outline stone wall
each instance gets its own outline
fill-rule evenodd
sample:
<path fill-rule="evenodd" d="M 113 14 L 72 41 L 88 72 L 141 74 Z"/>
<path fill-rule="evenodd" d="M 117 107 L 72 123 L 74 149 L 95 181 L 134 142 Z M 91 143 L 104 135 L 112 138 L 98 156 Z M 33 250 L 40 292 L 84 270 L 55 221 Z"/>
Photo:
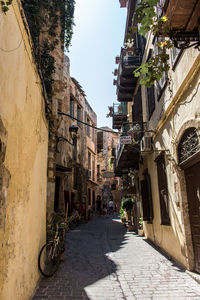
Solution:
<path fill-rule="evenodd" d="M 0 114 L 0 236 L 1 246 L 0 265 L 0 300 L 28 300 L 33 292 L 40 275 L 38 271 L 37 261 L 39 252 L 46 239 L 46 207 L 47 167 L 48 135 L 48 126 L 45 115 L 45 102 L 43 96 L 43 92 L 32 53 L 30 38 L 24 26 L 20 12 L 19 2 L 13 1 L 8 12 L 4 15 L 0 10 L 0 32 L 1 38 L 0 61 L 0 105 L 1 109 Z"/>

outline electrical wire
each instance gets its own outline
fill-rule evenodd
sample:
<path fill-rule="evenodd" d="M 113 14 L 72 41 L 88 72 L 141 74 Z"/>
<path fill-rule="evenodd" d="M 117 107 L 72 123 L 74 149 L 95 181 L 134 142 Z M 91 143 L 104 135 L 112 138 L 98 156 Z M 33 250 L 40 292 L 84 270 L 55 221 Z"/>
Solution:
<path fill-rule="evenodd" d="M 73 120 L 75 120 L 83 124 L 98 130 L 106 132 L 112 132 L 117 133 L 111 130 L 113 129 L 108 130 L 100 128 L 97 127 L 82 121 L 74 117 L 69 114 L 62 112 L 58 111 L 58 112 L 59 115 L 63 115 L 69 117 Z"/>

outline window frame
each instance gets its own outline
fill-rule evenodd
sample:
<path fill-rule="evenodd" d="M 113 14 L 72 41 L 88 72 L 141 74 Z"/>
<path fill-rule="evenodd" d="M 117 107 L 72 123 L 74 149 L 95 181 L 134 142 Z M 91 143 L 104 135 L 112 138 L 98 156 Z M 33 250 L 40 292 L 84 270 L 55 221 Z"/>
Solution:
<path fill-rule="evenodd" d="M 74 106 L 75 102 L 72 96 L 70 98 L 70 109 L 69 107 L 70 111 L 70 116 L 73 117 L 74 117 L 74 108 L 75 104 Z"/>
<path fill-rule="evenodd" d="M 161 225 L 165 225 L 170 226 L 171 224 L 170 218 L 169 201 L 168 189 L 167 174 L 166 170 L 165 157 L 164 152 L 161 152 L 161 153 L 155 160 L 157 167 L 158 188 L 159 192 L 160 210 Z"/>

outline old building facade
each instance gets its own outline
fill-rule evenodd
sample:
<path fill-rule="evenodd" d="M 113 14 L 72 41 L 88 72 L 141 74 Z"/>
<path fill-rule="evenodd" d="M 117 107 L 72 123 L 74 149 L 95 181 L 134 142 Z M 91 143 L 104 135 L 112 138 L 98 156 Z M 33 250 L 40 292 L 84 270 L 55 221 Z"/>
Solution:
<path fill-rule="evenodd" d="M 46 238 L 46 212 L 47 172 L 48 134 L 48 123 L 45 113 L 45 98 L 42 83 L 32 53 L 32 45 L 29 33 L 25 28 L 21 4 L 14 0 L 6 15 L 0 9 L 0 32 L 1 38 L 0 61 L 0 155 L 0 237 L 1 243 L 0 266 L 0 300 L 7 300 L 15 299 L 17 300 L 28 299 L 32 293 L 39 278 L 39 274 L 37 266 L 38 253 L 41 247 L 45 242 Z"/>
<path fill-rule="evenodd" d="M 197 47 L 187 47 L 190 43 L 183 42 L 186 37 L 182 37 L 182 42 L 176 42 L 174 47 L 168 50 L 170 68 L 159 81 L 155 82 L 151 87 L 140 86 L 138 78 L 129 76 L 143 63 L 158 52 L 157 44 L 160 40 L 149 33 L 144 38 L 137 34 L 133 35 L 134 43 L 133 49 L 121 49 L 126 53 L 121 55 L 116 84 L 117 88 L 117 96 L 121 109 L 126 105 L 127 113 L 113 110 L 113 124 L 120 127 L 123 135 L 133 138 L 129 144 L 122 146 L 117 157 L 117 171 L 121 173 L 122 177 L 124 172 L 131 182 L 131 177 L 137 181 L 138 199 L 141 203 L 141 215 L 143 215 L 145 235 L 170 256 L 190 270 L 200 271 L 198 232 L 199 224 L 199 196 L 200 182 L 198 176 L 200 166 L 199 125 L 199 114 L 200 110 L 199 99 L 199 87 L 200 55 Z M 162 1 L 162 13 L 167 15 L 174 31 L 184 29 L 191 36 L 195 35 L 198 24 L 198 17 L 192 13 L 200 1 L 192 2 L 188 8 L 185 0 L 181 5 L 185 12 L 179 10 L 179 1 L 175 1 L 177 6 L 173 9 L 171 1 Z M 135 20 L 135 10 L 137 6 L 137 1 L 128 0 L 126 34 Z M 134 171 L 136 175 L 130 176 Z M 177 46 L 183 47 L 179 50 Z"/>
<path fill-rule="evenodd" d="M 98 155 L 97 158 L 97 180 L 99 184 L 98 191 L 98 196 L 100 196 L 102 204 L 102 210 L 104 205 L 104 207 L 108 208 L 108 204 L 110 199 L 112 199 L 114 203 L 115 210 L 119 211 L 120 209 L 121 196 L 120 179 L 116 176 L 114 172 L 115 164 L 115 158 L 117 147 L 119 137 L 119 133 L 114 131 L 108 127 L 101 127 L 97 132 L 97 151 Z"/>
<path fill-rule="evenodd" d="M 70 78 L 70 66 L 69 59 L 65 56 L 64 78 L 63 85 L 65 93 L 62 101 L 58 102 L 58 114 L 59 124 L 56 139 L 56 176 L 55 183 L 54 206 L 54 211 L 64 210 L 67 218 L 68 217 L 76 212 L 86 221 L 88 218 L 88 212 L 92 206 L 93 201 L 95 204 L 97 183 L 96 180 L 96 129 L 97 117 L 86 99 L 83 89 L 75 78 Z"/>

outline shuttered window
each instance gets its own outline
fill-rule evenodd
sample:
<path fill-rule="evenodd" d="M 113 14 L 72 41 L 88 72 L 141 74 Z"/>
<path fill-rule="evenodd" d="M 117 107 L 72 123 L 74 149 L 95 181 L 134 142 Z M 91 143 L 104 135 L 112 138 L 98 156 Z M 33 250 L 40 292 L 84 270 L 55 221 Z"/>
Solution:
<path fill-rule="evenodd" d="M 78 104 L 77 106 L 77 125 L 81 126 L 80 125 L 82 124 L 78 121 L 81 120 L 81 108 Z"/>
<path fill-rule="evenodd" d="M 132 116 L 133 122 L 141 122 L 143 121 L 142 108 L 141 90 L 141 89 L 140 87 L 138 91 L 138 92 L 134 98 L 134 105 L 132 107 Z"/>
<path fill-rule="evenodd" d="M 157 167 L 158 183 L 160 202 L 161 223 L 161 225 L 170 225 L 169 208 L 169 204 L 168 189 L 167 182 L 166 169 L 165 164 L 164 153 L 160 153 L 162 154 L 158 156 L 155 161 L 156 161 Z"/>
<path fill-rule="evenodd" d="M 71 97 L 70 100 L 70 116 L 74 117 L 74 101 Z"/>
<path fill-rule="evenodd" d="M 155 98 L 154 85 L 149 88 L 147 88 L 147 96 L 148 112 L 148 119 L 150 120 L 151 117 L 155 109 Z"/>
<path fill-rule="evenodd" d="M 152 222 L 153 218 L 153 209 L 152 198 L 151 185 L 151 181 L 149 173 L 148 175 L 148 170 L 146 170 L 143 175 L 145 179 L 141 181 L 141 188 L 142 200 L 143 218 L 144 221 Z"/>

